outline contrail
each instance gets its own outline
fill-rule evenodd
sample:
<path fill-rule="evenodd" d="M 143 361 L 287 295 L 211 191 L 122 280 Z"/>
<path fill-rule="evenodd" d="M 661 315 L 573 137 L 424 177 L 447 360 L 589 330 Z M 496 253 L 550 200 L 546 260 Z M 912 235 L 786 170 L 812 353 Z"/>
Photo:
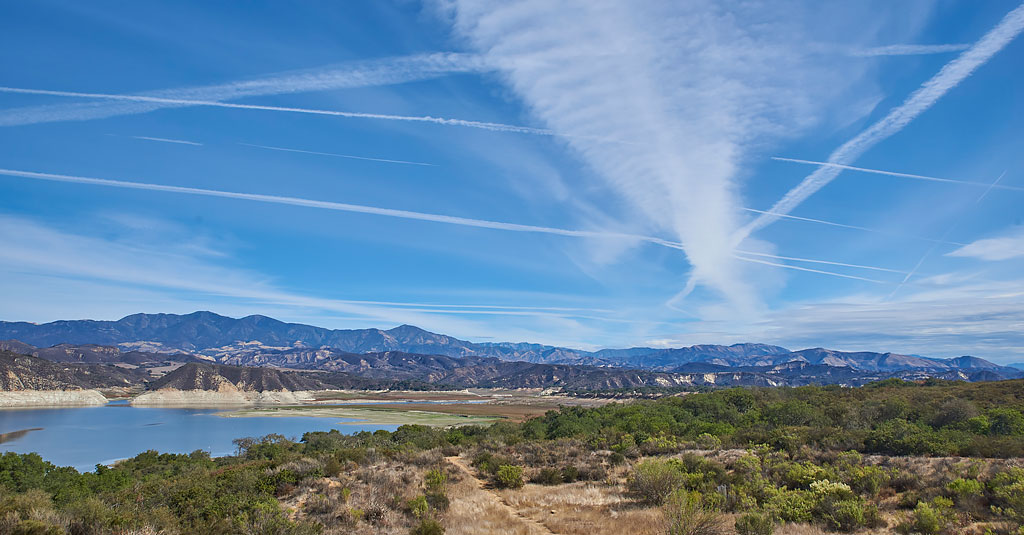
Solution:
<path fill-rule="evenodd" d="M 849 51 L 849 55 L 859 57 L 895 56 L 908 55 L 919 55 L 956 52 L 968 49 L 972 45 L 965 43 L 959 44 L 938 44 L 930 45 L 900 44 L 874 47 L 863 49 L 856 49 Z"/>
<path fill-rule="evenodd" d="M 871 266 L 838 262 L 833 261 L 819 260 L 796 257 L 790 257 L 747 251 L 737 250 L 736 252 L 741 254 L 754 256 L 771 258 L 779 260 L 784 260 L 822 264 L 861 269 L 895 273 L 902 274 L 907 274 L 908 272 L 893 269 Z"/>
<path fill-rule="evenodd" d="M 483 72 L 491 69 L 483 59 L 476 55 L 457 53 L 433 53 L 417 55 L 357 61 L 309 70 L 287 72 L 251 79 L 220 84 L 159 90 L 139 93 L 144 96 L 186 99 L 223 101 L 249 97 L 398 84 L 440 77 L 452 74 Z M 0 126 L 14 126 L 49 122 L 90 120 L 131 114 L 146 113 L 165 108 L 189 106 L 185 104 L 147 102 L 88 102 L 68 104 L 31 106 L 9 109 L 0 117 Z"/>
<path fill-rule="evenodd" d="M 935 104 L 938 100 L 1001 50 L 1024 30 L 1024 4 L 1020 4 L 969 49 L 949 63 L 911 95 L 904 103 L 890 111 L 888 115 L 834 151 L 827 160 L 829 164 L 848 165 L 876 144 L 898 132 L 914 119 Z M 773 213 L 786 214 L 838 176 L 842 169 L 834 166 L 822 166 L 791 190 L 768 211 Z M 736 232 L 733 241 L 738 244 L 751 234 L 777 220 L 778 216 L 763 214 Z"/>
<path fill-rule="evenodd" d="M 866 227 L 840 223 L 824 220 L 776 213 L 745 207 L 742 210 L 755 213 L 772 215 L 785 219 L 814 223 L 837 227 L 863 231 L 880 234 L 914 239 L 931 242 L 942 243 L 953 245 L 962 246 L 967 245 L 962 243 L 953 241 L 945 241 L 909 234 L 901 233 Z"/>
<path fill-rule="evenodd" d="M 541 233 L 575 237 L 598 238 L 611 238 L 639 240 L 663 245 L 670 242 L 658 238 L 634 234 L 565 229 L 494 221 L 377 207 L 283 196 L 257 194 L 198 188 L 96 178 L 4 169 L 0 169 L 0 175 L 10 176 L 41 180 L 76 183 L 120 188 L 167 192 L 202 196 L 237 199 L 268 203 L 307 207 L 401 218 L 517 232 Z"/>
<path fill-rule="evenodd" d="M 48 90 L 0 86 L 0 92 L 12 93 L 115 100 L 133 102 L 142 102 L 175 105 L 198 106 L 282 112 L 354 118 L 427 123 L 483 129 L 492 131 L 551 136 L 558 135 L 551 130 L 499 123 L 427 116 L 409 116 L 385 114 L 350 112 L 331 110 L 233 103 L 210 100 L 199 100 L 138 95 L 128 95 Z"/>
<path fill-rule="evenodd" d="M 172 139 L 155 137 L 143 136 L 127 136 L 134 139 L 153 141 L 169 143 L 189 145 L 198 146 L 203 146 L 203 144 L 201 143 L 183 140 Z"/>
<path fill-rule="evenodd" d="M 5 169 L 0 169 L 0 175 L 4 175 L 39 180 L 75 183 L 118 188 L 156 191 L 203 196 L 235 199 L 376 215 L 507 231 L 549 234 L 573 237 L 634 240 L 685 251 L 684 244 L 656 237 L 637 234 L 567 229 L 477 219 L 361 205 L 283 196 L 257 194 L 198 188 L 96 178 Z M 778 259 L 884 271 L 895 271 L 890 269 L 794 257 L 786 257 L 756 252 L 737 250 L 736 253 Z M 737 256 L 740 260 L 758 263 L 766 263 L 749 258 Z M 813 271 L 826 274 L 831 272 Z M 836 274 L 845 278 L 850 276 Z"/>
<path fill-rule="evenodd" d="M 379 162 L 411 165 L 424 166 L 436 166 L 436 164 L 399 160 L 375 158 L 333 153 L 321 152 L 261 145 L 245 143 L 237 143 L 240 145 L 278 151 L 327 156 L 352 159 Z"/>
<path fill-rule="evenodd" d="M 938 244 L 935 244 L 927 250 L 915 265 L 911 271 L 907 273 L 903 279 L 889 295 L 887 300 L 892 298 L 913 276 L 923 264 L 926 260 L 934 251 Z M 988 195 L 992 189 L 996 188 L 998 184 L 1006 174 L 1005 170 L 1000 176 L 995 179 L 989 186 L 975 201 L 974 206 L 978 205 Z M 957 225 L 958 221 L 954 221 L 943 234 L 943 239 L 951 233 Z"/>
<path fill-rule="evenodd" d="M 783 268 L 832 276 L 849 279 L 870 282 L 880 284 L 891 284 L 884 281 L 822 270 L 807 268 L 785 264 L 772 262 L 750 258 L 744 258 L 739 255 L 734 258 L 750 262 L 768 265 Z M 669 301 L 670 304 L 678 301 L 681 297 L 678 295 Z M 682 297 L 689 293 L 686 289 L 680 293 Z M 692 292 L 692 288 L 687 287 Z"/>
<path fill-rule="evenodd" d="M 967 185 L 989 189 L 993 188 L 998 189 L 1024 192 L 1024 187 L 1019 187 L 953 179 L 906 173 L 888 171 L 845 165 L 827 162 L 780 157 L 771 157 L 772 160 L 836 168 L 844 170 L 849 170 L 891 176 L 937 182 Z"/>

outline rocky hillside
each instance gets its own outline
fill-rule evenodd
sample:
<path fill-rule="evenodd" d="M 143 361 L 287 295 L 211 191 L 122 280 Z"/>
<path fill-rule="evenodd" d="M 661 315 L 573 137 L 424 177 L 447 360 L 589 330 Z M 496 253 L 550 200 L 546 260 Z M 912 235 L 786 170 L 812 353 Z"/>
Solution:
<path fill-rule="evenodd" d="M 189 363 L 150 383 L 147 389 L 154 390 L 167 388 L 179 390 L 238 391 L 258 392 L 271 391 L 302 391 L 330 389 L 334 387 L 317 379 L 314 374 L 290 372 L 270 368 L 230 366 L 200 363 Z"/>
<path fill-rule="evenodd" d="M 107 365 L 77 364 L 66 364 L 54 363 L 34 356 L 19 354 L 8 351 L 0 351 L 0 391 L 53 390 L 74 390 L 125 387 L 140 384 L 145 377 L 137 371 Z"/>
<path fill-rule="evenodd" d="M 197 360 L 195 356 L 183 353 L 168 354 L 138 351 L 122 351 L 119 347 L 93 344 L 83 344 L 79 345 L 63 343 L 49 347 L 39 348 L 18 340 L 0 340 L 0 349 L 22 354 L 32 355 L 52 362 L 75 363 L 114 363 L 129 364 L 139 366 L 158 365 L 170 362 L 187 362 Z"/>

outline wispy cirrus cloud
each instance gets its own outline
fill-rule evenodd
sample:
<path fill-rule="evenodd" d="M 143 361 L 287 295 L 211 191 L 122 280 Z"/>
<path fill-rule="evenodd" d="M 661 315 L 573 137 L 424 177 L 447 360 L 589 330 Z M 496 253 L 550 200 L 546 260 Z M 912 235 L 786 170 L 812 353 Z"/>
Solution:
<path fill-rule="evenodd" d="M 223 256 L 216 257 L 218 262 L 174 238 L 170 241 L 155 240 L 151 233 L 143 241 L 135 238 L 120 240 L 68 232 L 41 224 L 26 218 L 0 214 L 0 238 L 6 246 L 0 252 L 0 271 L 110 281 L 156 289 L 176 290 L 290 306 L 318 308 L 384 322 L 401 321 L 428 325 L 434 315 L 461 316 L 529 316 L 567 318 L 578 317 L 592 320 L 617 322 L 623 320 L 607 315 L 611 310 L 596 307 L 558 306 L 531 306 L 469 303 L 465 304 L 320 298 L 287 291 L 278 287 L 267 277 L 247 270 L 222 266 Z"/>
<path fill-rule="evenodd" d="M 135 96 L 150 99 L 122 100 L 108 99 L 96 102 L 21 107 L 6 110 L 0 117 L 0 126 L 14 126 L 52 122 L 93 120 L 122 115 L 146 113 L 165 108 L 196 106 L 191 101 L 227 101 L 250 97 L 400 84 L 460 73 L 482 72 L 488 69 L 477 56 L 455 53 L 436 53 L 430 54 L 359 61 L 334 66 L 284 73 L 214 85 L 159 90 L 141 93 Z"/>
<path fill-rule="evenodd" d="M 948 253 L 945 254 L 950 257 L 973 258 L 986 261 L 1001 261 L 1024 257 L 1024 227 L 1017 227 L 1006 232 L 1001 236 L 980 239 Z"/>
<path fill-rule="evenodd" d="M 732 238 L 732 243 L 739 243 L 756 231 L 778 220 L 780 216 L 771 214 L 787 214 L 838 176 L 842 170 L 875 145 L 898 132 L 964 80 L 1012 41 L 1024 30 L 1024 3 L 1013 10 L 966 51 L 942 68 L 937 74 L 927 81 L 901 104 L 892 110 L 883 118 L 835 150 L 829 157 L 827 162 L 792 189 L 766 213 L 761 215 L 738 231 Z"/>
<path fill-rule="evenodd" d="M 795 133 L 821 120 L 821 110 L 859 80 L 863 66 L 853 65 L 838 77 L 831 57 L 807 53 L 807 41 L 819 41 L 830 22 L 817 20 L 795 3 L 773 8 L 750 2 L 691 2 L 656 5 L 592 1 L 567 4 L 542 1 L 488 2 L 454 0 L 439 3 L 471 50 L 480 53 L 536 118 L 566 141 L 574 153 L 655 233 L 669 233 L 673 241 L 682 243 L 695 280 L 744 309 L 753 309 L 760 302 L 759 291 L 742 265 L 753 259 L 736 257 L 732 239 L 742 223 L 737 184 L 744 176 L 744 160 L 759 147 Z M 590 136 L 594 132 L 613 132 L 628 143 L 614 144 Z"/>
<path fill-rule="evenodd" d="M 955 43 L 953 44 L 899 44 L 861 48 L 857 48 L 849 49 L 847 53 L 852 56 L 860 57 L 898 56 L 938 54 L 964 51 L 972 46 L 968 43 Z"/>

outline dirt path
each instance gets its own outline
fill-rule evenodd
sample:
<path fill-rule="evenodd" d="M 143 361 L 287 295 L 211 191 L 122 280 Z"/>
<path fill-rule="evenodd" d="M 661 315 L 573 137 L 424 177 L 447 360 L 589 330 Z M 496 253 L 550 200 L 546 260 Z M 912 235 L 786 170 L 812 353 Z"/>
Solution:
<path fill-rule="evenodd" d="M 475 526 L 464 526 L 467 521 L 475 524 L 477 529 L 485 527 L 477 523 L 489 522 L 497 520 L 501 525 L 499 530 L 495 530 L 500 526 L 492 526 L 486 532 L 532 535 L 555 535 L 548 527 L 522 514 L 517 510 L 507 504 L 498 496 L 486 488 L 485 482 L 476 477 L 472 469 L 459 456 L 446 457 L 446 461 L 455 466 L 472 486 L 468 495 L 463 497 L 464 501 L 473 502 L 472 510 L 489 510 L 488 513 L 503 517 L 505 519 L 491 519 L 484 515 L 477 515 L 472 519 L 464 518 L 456 522 L 457 526 L 451 526 L 455 528 L 468 527 L 472 528 Z M 465 533 L 480 533 L 481 531 L 469 528 Z M 454 510 L 458 500 L 452 504 Z"/>

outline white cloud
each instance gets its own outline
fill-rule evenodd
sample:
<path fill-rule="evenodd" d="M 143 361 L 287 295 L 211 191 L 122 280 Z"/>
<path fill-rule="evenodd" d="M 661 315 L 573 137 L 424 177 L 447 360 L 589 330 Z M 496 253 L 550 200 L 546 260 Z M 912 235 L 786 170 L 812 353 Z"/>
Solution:
<path fill-rule="evenodd" d="M 1024 257 L 1024 227 L 1019 227 L 1008 232 L 1003 236 L 978 240 L 946 254 L 946 256 L 971 258 L 989 261 L 998 261 Z"/>
<path fill-rule="evenodd" d="M 972 275 L 953 273 L 921 280 L 911 285 L 915 291 L 902 298 L 890 300 L 868 295 L 851 295 L 824 301 L 799 302 L 764 313 L 756 322 L 739 323 L 725 310 L 705 310 L 702 321 L 691 323 L 687 334 L 668 337 L 673 345 L 709 343 L 758 342 L 777 344 L 793 349 L 824 347 L 841 350 L 891 352 L 939 357 L 972 355 L 1000 362 L 1019 362 L 1024 352 L 1024 280 L 983 281 Z"/>
<path fill-rule="evenodd" d="M 662 5 L 593 1 L 564 3 L 530 0 L 515 2 L 454 1 L 443 4 L 459 35 L 501 73 L 502 78 L 535 116 L 565 141 L 597 175 L 639 213 L 653 234 L 670 233 L 674 241 L 682 243 L 696 279 L 743 309 L 753 309 L 760 300 L 759 292 L 731 250 L 737 245 L 731 241 L 741 222 L 737 191 L 744 161 L 758 148 L 818 122 L 821 111 L 858 80 L 864 69 L 854 65 L 838 74 L 832 59 L 806 52 L 809 34 L 824 34 L 834 23 L 805 14 L 796 4 L 770 7 L 748 2 L 690 2 Z M 594 132 L 612 136 L 627 143 L 615 143 L 593 137 Z"/>
<path fill-rule="evenodd" d="M 117 237 L 94 237 L 81 228 L 71 232 L 20 217 L 0 214 L 0 292 L 10 298 L 0 301 L 0 318 L 17 321 L 49 321 L 64 318 L 112 319 L 139 311 L 182 312 L 203 309 L 238 315 L 271 314 L 286 321 L 292 318 L 323 318 L 331 322 L 310 321 L 318 325 L 351 328 L 374 327 L 386 328 L 403 323 L 463 338 L 489 338 L 577 346 L 607 335 L 607 325 L 642 325 L 646 322 L 582 302 L 576 304 L 540 303 L 532 305 L 490 303 L 488 292 L 474 292 L 469 303 L 358 300 L 330 297 L 330 288 L 320 288 L 314 296 L 283 287 L 272 277 L 243 268 L 233 267 L 231 256 L 209 256 L 178 239 L 176 225 L 147 218 L 99 219 L 94 221 L 106 236 L 113 230 L 103 221 L 125 222 L 133 228 L 113 229 Z M 154 229 L 139 234 L 138 226 Z"/>

